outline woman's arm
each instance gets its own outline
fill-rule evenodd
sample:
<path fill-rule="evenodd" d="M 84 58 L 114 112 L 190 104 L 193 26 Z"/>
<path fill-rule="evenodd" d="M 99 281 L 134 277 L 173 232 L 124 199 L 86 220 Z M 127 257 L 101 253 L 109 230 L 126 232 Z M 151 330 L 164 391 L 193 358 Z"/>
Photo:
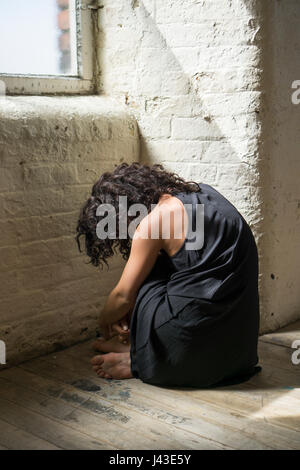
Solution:
<path fill-rule="evenodd" d="M 130 255 L 119 281 L 115 288 L 111 291 L 103 308 L 100 314 L 100 327 L 107 327 L 108 325 L 116 322 L 125 316 L 134 306 L 139 288 L 148 275 L 151 271 L 154 265 L 162 245 L 161 235 L 159 238 L 151 238 L 151 226 L 155 227 L 159 222 L 161 216 L 154 210 L 146 217 L 140 223 L 136 230 L 132 240 Z"/>

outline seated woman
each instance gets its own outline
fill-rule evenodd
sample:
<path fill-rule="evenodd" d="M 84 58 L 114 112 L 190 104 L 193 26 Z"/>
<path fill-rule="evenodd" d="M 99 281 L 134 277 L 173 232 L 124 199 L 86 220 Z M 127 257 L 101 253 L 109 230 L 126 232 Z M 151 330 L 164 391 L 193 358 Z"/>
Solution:
<path fill-rule="evenodd" d="M 77 228 L 77 241 L 80 250 L 80 237 L 84 235 L 86 252 L 94 266 L 102 266 L 118 250 L 127 261 L 120 279 L 109 295 L 100 315 L 100 328 L 104 338 L 95 343 L 95 349 L 105 354 L 95 356 L 92 360 L 93 369 L 100 377 L 114 379 L 139 378 L 146 383 L 171 386 L 205 387 L 237 380 L 245 380 L 258 371 L 257 345 L 259 325 L 258 266 L 257 247 L 252 233 L 247 223 L 234 206 L 210 185 L 186 181 L 176 174 L 166 171 L 162 165 L 151 166 L 134 163 L 130 165 L 122 163 L 111 173 L 105 172 L 93 186 L 91 196 L 81 210 Z M 133 204 L 142 204 L 145 209 L 143 216 L 137 221 Z M 107 232 L 103 233 L 108 206 L 113 209 Z M 119 196 L 126 196 L 128 213 L 119 204 Z M 114 227 L 110 228 L 110 221 L 118 222 Z M 124 237 L 124 223 L 129 232 Z"/>

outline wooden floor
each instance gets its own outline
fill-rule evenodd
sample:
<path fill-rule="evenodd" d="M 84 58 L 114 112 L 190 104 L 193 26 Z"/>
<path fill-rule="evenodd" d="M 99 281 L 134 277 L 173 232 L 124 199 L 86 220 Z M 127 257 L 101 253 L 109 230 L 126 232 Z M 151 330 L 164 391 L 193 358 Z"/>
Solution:
<path fill-rule="evenodd" d="M 98 378 L 90 368 L 89 359 L 93 355 L 89 342 L 23 364 L 0 372 L 0 449 L 198 449 L 300 449 L 300 365 L 293 365 L 291 359 L 293 351 L 291 347 L 293 341 L 300 338 L 300 322 L 275 334 L 266 335 L 260 339 L 259 347 L 260 361 L 264 371 L 245 384 L 212 390 L 179 390 L 154 387 L 135 379 L 124 381 L 112 381 Z"/>

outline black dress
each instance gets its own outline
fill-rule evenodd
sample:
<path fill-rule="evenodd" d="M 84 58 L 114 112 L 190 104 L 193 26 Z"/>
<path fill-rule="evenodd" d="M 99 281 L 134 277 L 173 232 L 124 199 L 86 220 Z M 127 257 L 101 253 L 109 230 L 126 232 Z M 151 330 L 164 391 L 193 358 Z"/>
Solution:
<path fill-rule="evenodd" d="M 171 386 L 206 387 L 213 385 L 238 382 L 248 378 L 260 369 L 255 367 L 258 361 L 257 348 L 259 325 L 258 264 L 257 247 L 252 233 L 247 223 L 234 206 L 216 190 L 207 184 L 199 184 L 200 191 L 192 193 L 172 193 L 185 204 L 192 204 L 193 210 L 189 222 L 195 226 L 196 204 L 204 204 L 204 243 L 201 249 L 187 249 L 188 236 L 178 252 L 171 257 L 162 249 L 152 270 L 140 287 L 132 315 L 130 328 L 131 340 L 131 368 L 133 376 L 151 384 Z"/>

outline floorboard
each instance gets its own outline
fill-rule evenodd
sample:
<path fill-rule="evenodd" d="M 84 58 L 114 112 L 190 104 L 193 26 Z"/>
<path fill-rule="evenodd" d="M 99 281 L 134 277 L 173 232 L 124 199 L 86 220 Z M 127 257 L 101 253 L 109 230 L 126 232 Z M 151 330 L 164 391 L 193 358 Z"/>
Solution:
<path fill-rule="evenodd" d="M 0 427 L 1 431 L 0 440 L 0 449 L 19 450 L 31 450 L 34 446 L 34 449 L 39 450 L 60 450 L 60 448 L 46 441 L 27 432 L 0 419 Z"/>
<path fill-rule="evenodd" d="M 292 363 L 293 341 L 300 338 L 300 321 L 277 332 L 262 336 L 259 341 L 259 356 L 262 372 L 243 384 L 207 390 L 155 387 L 134 379 L 122 381 L 114 381 L 98 378 L 91 369 L 90 360 L 94 353 L 91 348 L 92 341 L 79 344 L 68 349 L 23 363 L 19 366 L 0 371 L 0 450 L 13 449 L 57 450 L 62 449 L 183 449 L 296 449 L 300 451 L 300 366 Z"/>

